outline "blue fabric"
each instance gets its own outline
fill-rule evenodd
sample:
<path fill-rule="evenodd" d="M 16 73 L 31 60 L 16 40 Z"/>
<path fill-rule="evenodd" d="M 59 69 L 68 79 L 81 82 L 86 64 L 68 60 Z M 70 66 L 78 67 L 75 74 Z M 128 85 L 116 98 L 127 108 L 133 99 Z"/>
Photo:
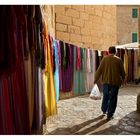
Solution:
<path fill-rule="evenodd" d="M 59 77 L 58 64 L 58 54 L 57 41 L 55 40 L 54 39 L 53 46 L 55 58 L 55 66 L 54 79 L 55 88 L 56 94 L 56 101 L 60 100 L 59 99 Z"/>
<path fill-rule="evenodd" d="M 116 109 L 117 104 L 117 100 L 119 88 L 120 87 L 108 84 L 104 84 L 103 87 L 103 95 L 102 106 L 101 108 L 104 113 L 108 113 L 107 114 L 108 117 L 112 117 Z"/>

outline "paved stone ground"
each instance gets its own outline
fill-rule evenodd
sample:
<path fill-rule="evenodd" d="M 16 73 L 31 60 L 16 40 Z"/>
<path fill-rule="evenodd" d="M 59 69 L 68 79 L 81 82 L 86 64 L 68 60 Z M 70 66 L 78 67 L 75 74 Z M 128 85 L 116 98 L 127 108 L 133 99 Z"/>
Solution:
<path fill-rule="evenodd" d="M 139 135 L 140 133 L 140 115 L 136 111 L 136 105 L 137 95 L 140 91 L 140 86 L 135 86 L 131 86 L 127 85 L 129 86 L 123 87 L 121 88 L 119 92 L 118 103 L 116 111 L 113 119 L 109 121 L 106 121 L 106 116 L 102 116 L 102 113 L 100 109 L 101 104 L 101 100 L 94 100 L 89 98 L 89 95 L 86 95 L 73 98 L 64 100 L 60 100 L 58 103 L 58 115 L 51 117 L 47 118 L 46 123 L 47 124 L 43 126 L 43 134 L 56 135 L 119 135 Z"/>

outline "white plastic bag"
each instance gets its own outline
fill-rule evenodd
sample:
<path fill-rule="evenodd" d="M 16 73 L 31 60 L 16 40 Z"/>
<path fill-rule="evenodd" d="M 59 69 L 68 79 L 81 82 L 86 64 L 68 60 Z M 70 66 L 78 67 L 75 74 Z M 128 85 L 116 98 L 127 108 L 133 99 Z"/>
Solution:
<path fill-rule="evenodd" d="M 90 98 L 96 100 L 102 99 L 101 98 L 101 94 L 97 85 L 98 84 L 94 84 L 93 88 L 90 94 Z"/>

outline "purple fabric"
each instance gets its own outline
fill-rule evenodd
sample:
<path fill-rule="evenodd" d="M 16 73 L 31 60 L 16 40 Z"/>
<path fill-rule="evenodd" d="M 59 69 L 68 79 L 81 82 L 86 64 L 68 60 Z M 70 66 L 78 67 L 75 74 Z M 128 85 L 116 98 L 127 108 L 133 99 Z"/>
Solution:
<path fill-rule="evenodd" d="M 61 91 L 66 92 L 70 92 L 72 89 L 73 79 L 74 65 L 74 46 L 70 44 L 65 43 L 66 47 L 67 55 L 69 56 L 66 56 L 67 60 L 66 58 L 67 64 L 68 64 L 66 69 L 65 69 L 61 67 L 61 75 L 62 77 L 61 76 L 62 80 L 61 78 L 60 81 L 62 85 L 61 84 L 62 88 Z M 62 47 L 61 45 L 60 47 Z"/>
<path fill-rule="evenodd" d="M 62 91 L 62 78 L 61 65 L 61 54 L 60 43 L 61 42 L 57 41 L 58 55 L 58 57 L 59 61 L 58 59 L 59 72 L 59 90 Z"/>

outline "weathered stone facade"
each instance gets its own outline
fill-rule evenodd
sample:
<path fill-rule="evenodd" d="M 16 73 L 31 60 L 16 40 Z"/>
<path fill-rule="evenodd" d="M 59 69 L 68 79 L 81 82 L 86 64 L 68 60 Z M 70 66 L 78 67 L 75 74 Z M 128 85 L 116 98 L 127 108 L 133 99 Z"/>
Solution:
<path fill-rule="evenodd" d="M 95 5 L 58 5 L 60 6 L 55 6 L 56 24 L 56 38 L 60 40 L 63 40 L 70 43 L 81 46 L 103 50 L 108 48 L 108 46 L 116 44 L 116 6 L 110 5 L 112 6 L 108 6 L 100 5 L 101 6 Z"/>
<path fill-rule="evenodd" d="M 138 33 L 138 18 L 132 18 L 132 8 L 138 8 L 138 6 L 134 5 L 119 5 L 121 6 L 117 6 L 117 44 L 125 44 L 132 43 L 132 33 L 134 32 Z"/>

